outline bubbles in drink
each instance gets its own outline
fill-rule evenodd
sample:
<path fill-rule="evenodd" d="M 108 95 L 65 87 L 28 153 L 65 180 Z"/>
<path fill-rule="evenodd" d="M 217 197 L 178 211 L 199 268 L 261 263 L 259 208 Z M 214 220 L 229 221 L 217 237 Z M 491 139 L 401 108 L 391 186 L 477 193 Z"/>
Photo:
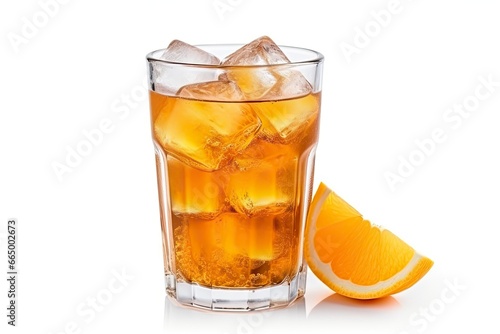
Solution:
<path fill-rule="evenodd" d="M 287 221 L 290 228 L 285 229 L 275 226 L 286 214 L 249 217 L 236 213 L 229 212 L 212 219 L 201 218 L 193 216 L 189 217 L 174 217 L 173 220 L 177 267 L 183 278 L 187 280 L 210 286 L 261 286 L 273 283 L 277 278 L 281 281 L 290 274 L 290 252 L 296 252 L 296 248 L 290 248 L 290 240 L 294 239 L 293 221 Z"/>

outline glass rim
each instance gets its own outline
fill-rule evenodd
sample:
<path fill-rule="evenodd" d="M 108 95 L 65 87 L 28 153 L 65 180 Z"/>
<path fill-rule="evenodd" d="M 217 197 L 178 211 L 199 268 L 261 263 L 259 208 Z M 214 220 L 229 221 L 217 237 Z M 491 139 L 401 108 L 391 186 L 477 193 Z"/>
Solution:
<path fill-rule="evenodd" d="M 295 50 L 308 53 L 312 56 L 310 57 L 306 57 L 302 60 L 290 61 L 289 63 L 269 64 L 241 65 L 204 64 L 184 62 L 172 61 L 161 59 L 157 54 L 167 49 L 166 48 L 158 49 L 148 53 L 146 56 L 147 62 L 158 62 L 176 66 L 191 67 L 212 69 L 231 68 L 266 68 L 289 67 L 304 65 L 309 65 L 322 63 L 324 61 L 324 57 L 322 53 L 307 48 L 282 45 L 277 46 L 286 54 L 285 50 Z M 234 52 L 240 47 L 244 46 L 246 44 L 233 44 L 195 44 L 194 46 L 202 49 L 208 47 L 234 48 Z"/>

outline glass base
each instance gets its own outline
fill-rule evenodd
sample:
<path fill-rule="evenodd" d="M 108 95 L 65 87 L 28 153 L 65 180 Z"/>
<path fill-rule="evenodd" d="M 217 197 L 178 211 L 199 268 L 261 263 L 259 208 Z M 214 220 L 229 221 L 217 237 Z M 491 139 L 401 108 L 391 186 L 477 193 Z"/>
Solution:
<path fill-rule="evenodd" d="M 210 288 L 191 283 L 181 282 L 176 282 L 174 275 L 166 274 L 166 290 L 169 297 L 184 306 L 216 311 L 249 311 L 285 307 L 304 295 L 306 283 L 306 268 L 304 268 L 290 281 L 286 281 L 278 285 L 274 285 L 269 287 L 255 288 Z"/>

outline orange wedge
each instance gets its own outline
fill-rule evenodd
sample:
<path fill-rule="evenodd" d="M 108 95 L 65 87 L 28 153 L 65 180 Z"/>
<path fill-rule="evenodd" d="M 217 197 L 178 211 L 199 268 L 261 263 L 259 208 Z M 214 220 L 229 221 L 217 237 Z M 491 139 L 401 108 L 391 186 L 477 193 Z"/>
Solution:
<path fill-rule="evenodd" d="M 420 280 L 429 270 L 433 266 L 433 261 L 417 252 L 410 246 L 388 230 L 372 224 L 368 220 L 364 220 L 360 213 L 331 190 L 325 184 L 321 183 L 312 201 L 306 225 L 305 238 L 305 254 L 308 265 L 317 277 L 334 291 L 345 296 L 358 299 L 372 299 L 387 296 L 404 290 L 410 287 Z"/>

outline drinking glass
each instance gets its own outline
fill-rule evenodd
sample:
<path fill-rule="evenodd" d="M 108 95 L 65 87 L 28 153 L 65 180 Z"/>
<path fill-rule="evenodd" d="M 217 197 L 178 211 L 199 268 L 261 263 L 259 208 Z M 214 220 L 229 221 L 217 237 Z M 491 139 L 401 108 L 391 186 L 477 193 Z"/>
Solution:
<path fill-rule="evenodd" d="M 253 310 L 286 306 L 305 294 L 307 268 L 303 255 L 304 226 L 312 194 L 315 155 L 319 132 L 321 86 L 323 57 L 320 53 L 302 48 L 282 46 L 281 50 L 288 56 L 290 63 L 263 65 L 217 65 L 162 60 L 163 49 L 147 54 L 152 136 L 155 150 L 166 289 L 167 295 L 181 304 L 211 310 Z M 242 45 L 198 45 L 197 47 L 222 59 Z"/>

